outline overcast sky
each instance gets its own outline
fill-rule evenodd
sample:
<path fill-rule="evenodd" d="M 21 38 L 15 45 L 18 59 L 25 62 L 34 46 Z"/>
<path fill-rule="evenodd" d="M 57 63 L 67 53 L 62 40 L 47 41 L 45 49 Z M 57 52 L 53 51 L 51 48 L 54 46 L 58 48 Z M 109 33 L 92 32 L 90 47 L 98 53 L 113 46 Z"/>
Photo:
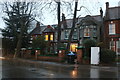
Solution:
<path fill-rule="evenodd" d="M 81 11 L 78 11 L 77 13 L 77 17 L 80 15 L 82 17 L 86 15 L 99 15 L 100 14 L 99 9 L 100 11 L 100 7 L 102 7 L 104 14 L 105 12 L 105 5 L 106 7 L 105 3 L 108 2 L 109 2 L 110 7 L 113 7 L 118 6 L 118 3 L 120 0 L 79 0 L 78 9 L 81 7 L 79 6 L 84 6 L 87 8 L 82 8 Z M 45 17 L 44 18 L 46 19 L 42 20 L 40 20 L 38 17 L 38 21 L 40 21 L 45 25 L 48 25 L 57 24 L 57 17 L 55 15 L 51 14 L 48 12 L 47 13 L 47 9 L 44 13 Z M 0 28 L 4 28 L 5 26 L 4 21 L 3 23 L 2 16 L 3 16 L 1 12 L 0 15 Z M 64 11 L 64 8 L 62 8 L 61 13 L 66 13 L 66 11 Z M 67 14 L 66 18 L 68 19 L 72 18 L 72 16 L 68 16 Z M 66 0 L 64 1 L 68 1 L 70 0 Z M 73 7 L 74 9 L 74 4 Z M 1 2 L 3 0 L 0 1 Z M 1 11 L 1 7 L 0 9 Z"/>

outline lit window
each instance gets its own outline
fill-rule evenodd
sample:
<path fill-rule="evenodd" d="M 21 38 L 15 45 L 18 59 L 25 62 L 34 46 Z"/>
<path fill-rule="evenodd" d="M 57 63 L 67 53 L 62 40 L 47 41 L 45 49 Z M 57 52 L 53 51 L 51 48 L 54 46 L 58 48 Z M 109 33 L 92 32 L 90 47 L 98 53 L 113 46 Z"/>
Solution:
<path fill-rule="evenodd" d="M 48 41 L 48 35 L 45 35 L 45 40 Z"/>
<path fill-rule="evenodd" d="M 84 29 L 84 37 L 90 37 L 90 29 L 88 27 Z"/>
<path fill-rule="evenodd" d="M 109 24 L 109 32 L 110 36 L 111 34 L 115 34 L 115 24 Z"/>
<path fill-rule="evenodd" d="M 79 45 L 78 44 L 74 44 L 74 43 L 70 45 L 70 51 L 76 52 L 77 49 L 75 48 Z"/>
<path fill-rule="evenodd" d="M 50 35 L 50 40 L 53 41 L 53 35 Z"/>

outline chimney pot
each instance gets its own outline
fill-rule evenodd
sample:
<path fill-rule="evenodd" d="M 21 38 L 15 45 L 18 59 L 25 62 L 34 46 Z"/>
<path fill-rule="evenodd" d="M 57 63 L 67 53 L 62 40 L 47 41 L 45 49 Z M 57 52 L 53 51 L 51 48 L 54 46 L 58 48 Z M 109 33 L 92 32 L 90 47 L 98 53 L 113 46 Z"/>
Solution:
<path fill-rule="evenodd" d="M 40 22 L 37 21 L 36 26 L 37 27 L 41 26 L 40 25 Z"/>
<path fill-rule="evenodd" d="M 100 8 L 100 14 L 102 18 L 103 16 L 103 11 L 101 7 Z"/>
<path fill-rule="evenodd" d="M 106 2 L 106 9 L 110 8 L 109 7 L 109 2 Z"/>

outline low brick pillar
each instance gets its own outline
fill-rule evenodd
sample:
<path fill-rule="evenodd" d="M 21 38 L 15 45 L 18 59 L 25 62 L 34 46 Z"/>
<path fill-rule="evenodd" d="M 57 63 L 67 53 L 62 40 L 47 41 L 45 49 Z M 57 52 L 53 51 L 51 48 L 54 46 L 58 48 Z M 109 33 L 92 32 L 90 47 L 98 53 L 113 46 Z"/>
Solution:
<path fill-rule="evenodd" d="M 27 50 L 27 54 L 30 54 L 31 52 L 31 50 Z"/>
<path fill-rule="evenodd" d="M 27 52 L 26 48 L 21 48 L 21 57 L 25 57 L 25 54 L 27 54 Z"/>
<path fill-rule="evenodd" d="M 77 47 L 77 59 L 78 63 L 82 63 L 82 59 L 83 51 L 83 47 Z"/>
<path fill-rule="evenodd" d="M 59 50 L 59 52 L 58 56 L 61 57 L 65 57 L 65 50 Z"/>
<path fill-rule="evenodd" d="M 30 58 L 31 56 L 31 50 L 27 50 L 27 58 Z"/>
<path fill-rule="evenodd" d="M 60 49 L 59 47 L 59 54 L 58 52 L 59 61 L 60 61 L 64 60 L 65 56 L 65 48 L 61 47 Z"/>
<path fill-rule="evenodd" d="M 35 58 L 37 61 L 38 56 L 40 53 L 40 48 L 36 48 L 35 53 Z"/>

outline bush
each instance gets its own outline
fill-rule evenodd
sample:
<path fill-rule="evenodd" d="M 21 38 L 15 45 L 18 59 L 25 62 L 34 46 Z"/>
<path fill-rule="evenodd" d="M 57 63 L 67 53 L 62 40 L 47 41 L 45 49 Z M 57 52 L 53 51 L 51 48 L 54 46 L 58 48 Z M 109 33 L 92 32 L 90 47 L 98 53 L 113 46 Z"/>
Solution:
<path fill-rule="evenodd" d="M 106 48 L 105 47 L 105 43 L 101 42 L 100 42 L 96 44 L 98 45 L 97 46 L 101 48 L 102 49 Z"/>
<path fill-rule="evenodd" d="M 100 62 L 107 63 L 111 63 L 115 61 L 116 56 L 116 52 L 112 51 L 113 50 L 103 49 L 105 50 L 101 50 L 100 55 Z"/>
<path fill-rule="evenodd" d="M 44 54 L 45 53 L 45 49 L 51 46 L 48 46 L 48 42 L 46 40 L 45 42 L 44 36 L 41 35 L 39 36 L 34 39 L 33 38 L 33 42 L 32 45 L 31 45 L 33 49 L 40 48 L 41 50 L 41 54 Z"/>
<path fill-rule="evenodd" d="M 97 43 L 96 40 L 92 39 L 86 39 L 85 41 L 84 39 L 83 46 L 86 48 L 84 49 L 85 51 L 84 57 L 85 56 L 90 58 L 91 56 L 90 52 L 91 54 L 91 47 L 95 47 Z"/>
<path fill-rule="evenodd" d="M 83 43 L 83 46 L 84 44 L 85 48 L 89 48 L 97 46 L 96 45 L 96 40 L 92 39 L 86 39 Z"/>

